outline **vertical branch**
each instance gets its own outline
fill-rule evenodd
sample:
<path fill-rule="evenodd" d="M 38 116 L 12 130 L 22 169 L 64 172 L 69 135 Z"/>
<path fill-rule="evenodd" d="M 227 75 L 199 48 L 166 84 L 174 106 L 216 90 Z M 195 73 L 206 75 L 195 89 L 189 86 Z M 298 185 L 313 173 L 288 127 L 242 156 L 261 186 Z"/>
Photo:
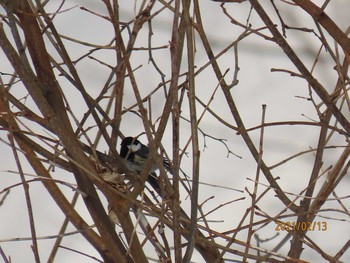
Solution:
<path fill-rule="evenodd" d="M 29 189 L 29 185 L 26 181 L 19 158 L 17 152 L 14 141 L 11 127 L 9 130 L 10 133 L 8 137 L 12 148 L 18 170 L 23 186 L 25 194 L 25 198 L 27 206 L 29 219 L 32 238 L 32 247 L 34 255 L 35 261 L 35 262 L 39 263 L 40 261 L 39 253 L 38 248 L 37 237 L 36 233 L 35 226 L 34 218 Z"/>
<path fill-rule="evenodd" d="M 116 82 L 114 86 L 113 92 L 115 96 L 114 116 L 114 120 L 112 125 L 115 127 L 112 131 L 111 142 L 112 140 L 112 146 L 116 146 L 117 136 L 117 131 L 119 131 L 121 121 L 121 117 L 123 101 L 123 97 L 125 78 L 126 68 L 123 62 L 122 49 L 119 41 L 115 41 L 116 47 L 116 51 L 117 66 L 118 70 L 116 72 Z M 105 3 L 107 5 L 112 24 L 114 28 L 114 34 L 117 35 L 120 28 L 119 13 L 119 5 L 118 1 L 113 1 L 114 5 L 113 6 L 113 13 L 107 0 Z"/>
<path fill-rule="evenodd" d="M 194 61 L 195 57 L 194 50 L 194 44 L 193 29 L 190 22 L 190 17 L 189 13 L 190 5 L 191 0 L 183 0 L 183 18 L 185 22 L 186 27 L 188 66 L 188 70 L 189 90 L 188 94 L 189 98 L 190 118 L 191 124 L 192 150 L 193 159 L 192 168 L 192 182 L 191 203 L 191 216 L 190 231 L 188 243 L 186 251 L 184 257 L 183 262 L 185 263 L 190 262 L 192 255 L 194 247 L 195 237 L 197 222 L 198 199 L 199 183 L 199 160 L 200 154 L 198 142 L 198 136 L 196 107 L 195 78 L 194 71 L 195 65 Z"/>
<path fill-rule="evenodd" d="M 252 202 L 250 209 L 250 219 L 248 231 L 248 235 L 246 243 L 247 244 L 245 248 L 245 255 L 243 258 L 243 262 L 247 262 L 247 257 L 249 250 L 251 242 L 251 239 L 254 233 L 253 228 L 254 216 L 255 212 L 255 208 L 257 200 L 257 195 L 259 183 L 260 172 L 261 168 L 261 164 L 263 153 L 264 128 L 265 118 L 266 109 L 266 105 L 264 103 L 262 106 L 262 117 L 260 134 L 259 151 L 259 157 L 257 163 L 257 167 L 255 180 L 253 193 L 251 194 Z"/>
<path fill-rule="evenodd" d="M 180 222 L 179 179 L 179 165 L 180 163 L 179 154 L 180 126 L 179 128 L 180 113 L 178 97 L 178 80 L 180 72 L 180 67 L 182 58 L 182 54 L 184 39 L 184 27 L 183 20 L 179 26 L 179 20 L 180 0 L 175 0 L 174 16 L 172 28 L 171 50 L 171 80 L 169 94 L 166 104 L 167 106 L 168 100 L 172 108 L 173 139 L 173 172 L 173 196 L 172 203 L 173 221 L 174 253 L 175 262 L 182 262 Z M 164 119 L 164 112 L 161 121 Z"/>
<path fill-rule="evenodd" d="M 323 154 L 325 149 L 328 130 L 328 126 L 322 126 L 320 132 L 313 169 L 311 173 L 307 189 L 306 188 L 305 196 L 302 200 L 300 204 L 300 214 L 298 216 L 296 224 L 301 224 L 304 222 L 311 222 L 306 219 L 310 218 L 309 211 L 310 213 L 310 206 L 317 179 L 320 171 L 323 164 Z M 291 243 L 291 247 L 288 256 L 294 258 L 299 258 L 302 252 L 302 248 L 303 242 L 302 242 L 305 236 L 307 231 L 293 231 L 293 237 Z M 331 117 L 331 111 L 328 111 L 326 115 L 323 120 L 326 123 L 328 123 Z"/>

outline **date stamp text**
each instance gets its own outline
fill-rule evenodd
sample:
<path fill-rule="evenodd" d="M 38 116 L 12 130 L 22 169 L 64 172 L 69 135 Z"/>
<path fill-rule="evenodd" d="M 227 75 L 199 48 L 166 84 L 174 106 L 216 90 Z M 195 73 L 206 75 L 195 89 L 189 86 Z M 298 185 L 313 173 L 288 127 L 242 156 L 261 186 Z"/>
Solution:
<path fill-rule="evenodd" d="M 275 232 L 276 231 L 327 231 L 327 222 L 325 221 L 302 222 L 293 222 L 287 221 L 285 222 L 276 222 Z"/>

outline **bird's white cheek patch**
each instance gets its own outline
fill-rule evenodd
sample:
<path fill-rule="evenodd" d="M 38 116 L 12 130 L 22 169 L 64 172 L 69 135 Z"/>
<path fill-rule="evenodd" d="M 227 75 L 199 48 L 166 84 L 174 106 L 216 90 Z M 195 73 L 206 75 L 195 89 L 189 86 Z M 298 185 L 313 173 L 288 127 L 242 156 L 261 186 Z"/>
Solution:
<path fill-rule="evenodd" d="M 128 145 L 129 149 L 133 152 L 137 152 L 136 151 L 140 150 L 141 146 L 141 144 L 133 144 L 129 146 Z"/>

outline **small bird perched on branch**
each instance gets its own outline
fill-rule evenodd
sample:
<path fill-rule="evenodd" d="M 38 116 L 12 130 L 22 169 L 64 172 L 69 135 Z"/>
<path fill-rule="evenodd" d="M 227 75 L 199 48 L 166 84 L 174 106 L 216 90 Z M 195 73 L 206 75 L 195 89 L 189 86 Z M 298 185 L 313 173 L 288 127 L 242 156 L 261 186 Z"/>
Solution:
<path fill-rule="evenodd" d="M 141 173 L 144 168 L 145 163 L 149 155 L 149 147 L 143 144 L 135 138 L 131 137 L 127 137 L 122 140 L 119 153 L 121 158 L 123 159 L 126 166 L 130 171 L 137 174 Z M 103 166 L 117 173 L 120 170 L 116 161 L 114 157 L 105 154 L 97 150 L 93 150 L 90 146 L 83 144 L 83 150 L 88 153 L 92 155 L 96 155 L 99 160 Z M 154 162 L 147 180 L 155 190 L 159 190 L 159 185 L 157 181 L 157 178 L 154 173 L 160 167 Z M 163 158 L 163 166 L 168 172 L 172 174 L 172 172 L 169 161 L 165 158 Z"/>
<path fill-rule="evenodd" d="M 148 157 L 149 153 L 149 148 L 145 145 L 135 138 L 131 137 L 127 137 L 121 141 L 121 146 L 120 151 L 120 155 L 125 161 L 125 163 L 129 170 L 136 173 L 140 173 L 144 168 L 145 162 Z M 172 173 L 169 161 L 163 157 L 163 166 L 168 172 Z M 153 172 L 160 168 L 158 166 L 154 161 L 150 172 Z"/>

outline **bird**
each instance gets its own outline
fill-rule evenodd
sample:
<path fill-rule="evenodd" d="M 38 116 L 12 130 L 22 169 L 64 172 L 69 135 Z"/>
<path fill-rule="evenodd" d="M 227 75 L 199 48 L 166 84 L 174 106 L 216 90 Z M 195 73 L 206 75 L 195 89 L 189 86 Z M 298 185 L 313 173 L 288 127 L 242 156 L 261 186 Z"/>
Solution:
<path fill-rule="evenodd" d="M 149 154 L 149 147 L 143 144 L 136 138 L 131 137 L 127 137 L 122 140 L 120 147 L 120 157 L 125 160 L 125 163 L 128 169 L 133 172 L 138 173 L 142 172 L 144 166 Z M 170 166 L 170 162 L 165 158 L 163 158 L 163 166 L 168 172 L 172 174 L 172 171 Z M 159 169 L 159 167 L 156 162 L 153 162 L 150 173 L 152 173 Z"/>
<path fill-rule="evenodd" d="M 143 144 L 137 139 L 129 136 L 130 137 L 125 137 L 122 141 L 120 145 L 120 157 L 124 160 L 125 164 L 129 170 L 133 172 L 138 174 L 142 172 L 144 168 L 147 159 L 149 155 L 149 147 Z M 152 186 L 154 190 L 160 193 L 160 187 L 157 176 L 154 172 L 160 168 L 154 160 L 150 171 L 147 178 L 147 182 Z M 163 157 L 163 166 L 171 175 L 172 173 L 169 160 Z"/>
<path fill-rule="evenodd" d="M 122 159 L 128 169 L 132 172 L 136 174 L 140 174 L 144 168 L 147 159 L 149 154 L 149 147 L 143 144 L 136 138 L 130 136 L 123 139 L 120 145 L 119 155 Z M 120 168 L 114 157 L 93 149 L 89 146 L 85 144 L 82 144 L 83 150 L 88 153 L 92 155 L 96 155 L 98 159 L 104 167 L 109 169 L 114 172 L 119 172 Z M 155 175 L 155 171 L 159 169 L 159 167 L 154 160 L 154 162 L 150 172 L 146 181 L 158 192 L 160 189 L 157 176 Z M 163 158 L 163 166 L 168 172 L 172 174 L 170 163 L 166 158 Z"/>

